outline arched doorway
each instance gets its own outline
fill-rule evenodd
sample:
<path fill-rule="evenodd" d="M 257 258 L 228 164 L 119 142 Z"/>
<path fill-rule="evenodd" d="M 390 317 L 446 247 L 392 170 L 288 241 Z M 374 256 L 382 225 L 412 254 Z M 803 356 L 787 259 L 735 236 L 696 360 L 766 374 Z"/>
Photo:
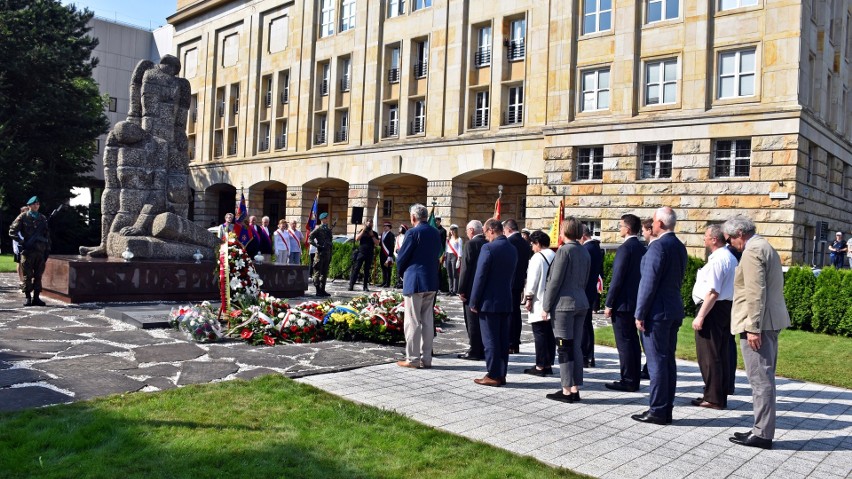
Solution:
<path fill-rule="evenodd" d="M 416 203 L 427 204 L 427 179 L 413 174 L 391 174 L 374 179 L 369 182 L 370 189 L 375 189 L 380 197 L 378 203 L 378 219 L 380 224 L 386 221 L 393 223 L 395 231 L 399 224 L 409 224 L 409 209 L 411 205 Z M 369 215 L 373 215 L 372 205 L 369 209 Z M 380 225 L 375 226 L 380 230 Z"/>
<path fill-rule="evenodd" d="M 270 218 L 270 223 L 273 227 L 277 226 L 278 220 L 286 217 L 287 186 L 277 181 L 264 181 L 255 184 L 249 187 L 247 197 L 249 214 L 260 217 L 267 216 Z"/>
<path fill-rule="evenodd" d="M 223 183 L 219 183 L 210 186 L 204 190 L 204 203 L 203 214 L 200 209 L 196 208 L 196 221 L 205 226 L 217 225 L 222 223 L 226 213 L 234 213 L 236 209 L 238 200 L 237 195 L 237 189 L 232 185 Z"/>
<path fill-rule="evenodd" d="M 475 170 L 458 176 L 453 179 L 453 184 L 465 184 L 467 212 L 468 219 L 477 219 L 483 221 L 493 217 L 497 200 L 500 196 L 501 214 L 501 219 L 514 218 L 520 226 L 524 227 L 526 220 L 526 195 L 527 177 L 520 173 L 507 170 Z M 502 185 L 502 196 L 499 194 Z"/>
<path fill-rule="evenodd" d="M 329 226 L 334 225 L 333 234 L 348 234 L 347 225 L 349 224 L 350 212 L 348 207 L 349 183 L 337 178 L 318 178 L 305 183 L 302 187 L 301 195 L 292 193 L 288 196 L 288 215 L 291 210 L 289 202 L 295 200 L 293 211 L 300 211 L 297 216 L 301 217 L 300 223 L 303 227 L 307 223 L 314 200 L 317 199 L 318 207 L 318 215 L 322 213 L 329 213 Z"/>

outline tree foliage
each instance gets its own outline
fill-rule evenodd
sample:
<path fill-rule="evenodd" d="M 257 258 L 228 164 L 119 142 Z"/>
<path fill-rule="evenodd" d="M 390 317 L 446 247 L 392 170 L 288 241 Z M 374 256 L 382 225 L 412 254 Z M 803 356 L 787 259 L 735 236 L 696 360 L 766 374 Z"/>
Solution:
<path fill-rule="evenodd" d="M 812 303 L 812 325 L 814 331 L 830 334 L 836 334 L 838 327 L 850 305 L 849 291 L 842 288 L 844 271 L 829 267 L 822 270 L 816 281 L 815 290 Z"/>
<path fill-rule="evenodd" d="M 811 304 L 813 297 L 816 284 L 816 279 L 811 268 L 803 266 L 794 266 L 789 269 L 785 275 L 784 294 L 786 304 L 790 317 L 793 329 L 812 330 L 811 320 L 812 312 Z"/>
<path fill-rule="evenodd" d="M 89 10 L 79 11 L 73 6 L 64 6 L 57 0 L 0 0 L 0 172 L 0 205 L 7 220 L 31 195 L 38 195 L 45 210 L 54 208 L 71 196 L 71 188 L 86 184 L 85 174 L 91 171 L 96 150 L 95 139 L 107 131 L 109 123 L 103 111 L 104 104 L 91 73 L 98 61 L 90 55 L 99 42 L 87 35 L 90 29 L 87 24 L 93 15 Z"/>

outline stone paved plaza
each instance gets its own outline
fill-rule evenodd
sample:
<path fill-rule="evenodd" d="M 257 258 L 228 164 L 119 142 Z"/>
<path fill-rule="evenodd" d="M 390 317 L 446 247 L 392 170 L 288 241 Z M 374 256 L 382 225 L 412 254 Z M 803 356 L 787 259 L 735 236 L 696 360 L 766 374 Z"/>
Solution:
<path fill-rule="evenodd" d="M 772 452 L 737 446 L 727 440 L 733 431 L 746 431 L 751 423 L 750 391 L 744 373 L 738 372 L 737 394 L 729 400 L 730 410 L 716 411 L 692 407 L 688 401 L 699 395 L 702 380 L 695 362 L 678 361 L 679 382 L 673 425 L 663 427 L 637 423 L 628 416 L 646 410 L 647 386 L 637 393 L 615 393 L 602 386 L 617 377 L 617 353 L 611 348 L 597 346 L 597 368 L 587 369 L 582 403 L 570 405 L 546 400 L 543 395 L 558 389 L 558 377 L 538 378 L 520 373 L 534 361 L 533 347 L 527 335 L 521 354 L 511 356 L 508 386 L 499 389 L 475 385 L 471 379 L 484 375 L 484 364 L 455 359 L 466 343 L 459 302 L 456 298 L 440 297 L 451 319 L 436 340 L 436 357 L 431 370 L 407 370 L 392 364 L 401 357 L 402 347 L 332 341 L 310 345 L 250 347 L 237 341 L 203 346 L 189 342 L 183 334 L 168 330 L 141 330 L 105 316 L 101 305 L 71 306 L 48 300 L 48 307 L 22 309 L 13 274 L 0 274 L 0 410 L 10 411 L 133 391 L 157 391 L 184 385 L 281 373 L 354 401 L 396 411 L 421 423 L 596 477 L 651 477 L 836 478 L 852 476 L 852 390 L 779 378 L 778 432 Z M 329 289 L 338 300 L 354 294 L 345 292 L 345 282 L 338 281 Z"/>

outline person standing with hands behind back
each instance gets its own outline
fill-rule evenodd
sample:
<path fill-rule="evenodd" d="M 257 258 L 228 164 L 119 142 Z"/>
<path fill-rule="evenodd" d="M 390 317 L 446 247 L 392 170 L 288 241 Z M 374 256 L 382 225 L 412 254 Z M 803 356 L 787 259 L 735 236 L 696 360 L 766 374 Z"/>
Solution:
<path fill-rule="evenodd" d="M 50 236 L 47 218 L 39 213 L 40 203 L 38 197 L 34 196 L 27 203 L 28 211 L 19 215 L 13 222 L 9 231 L 9 237 L 20 241 L 21 263 L 24 273 L 24 281 L 20 288 L 27 298 L 23 306 L 45 306 L 44 302 L 39 298 L 42 287 L 41 281 L 47 258 L 50 252 Z"/>

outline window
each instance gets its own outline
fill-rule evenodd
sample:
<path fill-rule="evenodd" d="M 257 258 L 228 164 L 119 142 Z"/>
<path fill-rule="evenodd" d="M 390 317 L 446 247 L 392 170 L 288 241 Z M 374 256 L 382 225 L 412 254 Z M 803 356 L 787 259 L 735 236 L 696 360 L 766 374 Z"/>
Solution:
<path fill-rule="evenodd" d="M 350 91 L 351 87 L 351 61 L 349 57 L 347 57 L 342 60 L 340 65 L 341 71 L 341 91 L 344 92 Z"/>
<path fill-rule="evenodd" d="M 676 102 L 677 82 L 677 59 L 664 60 L 646 63 L 645 72 L 645 105 L 671 104 Z"/>
<path fill-rule="evenodd" d="M 610 30 L 612 17 L 612 0 L 582 0 L 584 5 L 583 10 L 583 34 L 588 34 Z"/>
<path fill-rule="evenodd" d="M 413 9 L 414 11 L 433 6 L 432 5 L 432 0 L 414 0 Z"/>
<path fill-rule="evenodd" d="M 287 44 L 288 30 L 288 16 L 282 16 L 271 21 L 269 25 L 269 52 L 272 53 L 279 52 L 285 49 Z"/>
<path fill-rule="evenodd" d="M 485 26 L 477 30 L 477 49 L 475 53 L 474 63 L 476 67 L 481 67 L 491 65 L 491 26 Z"/>
<path fill-rule="evenodd" d="M 214 134 L 214 157 L 223 157 L 223 131 L 216 131 Z"/>
<path fill-rule="evenodd" d="M 382 217 L 386 218 L 394 216 L 393 215 L 393 200 L 391 199 L 384 199 L 383 204 Z"/>
<path fill-rule="evenodd" d="M 671 178 L 672 168 L 672 144 L 648 144 L 642 146 L 641 175 L 641 179 Z"/>
<path fill-rule="evenodd" d="M 285 104 L 289 103 L 289 71 L 284 71 L 280 77 L 280 81 L 279 88 L 281 89 L 280 98 L 280 103 Z"/>
<path fill-rule="evenodd" d="M 592 238 L 600 239 L 601 233 L 601 221 L 598 219 L 581 219 L 581 223 L 589 229 Z"/>
<path fill-rule="evenodd" d="M 279 120 L 278 124 L 279 132 L 276 138 L 276 149 L 283 149 L 287 148 L 287 141 L 288 129 L 287 120 L 285 119 L 283 120 Z"/>
<path fill-rule="evenodd" d="M 315 140 L 314 145 L 321 145 L 326 144 L 327 140 L 327 115 L 323 114 L 317 115 L 317 120 Z"/>
<path fill-rule="evenodd" d="M 719 58 L 719 86 L 718 99 L 753 96 L 755 93 L 755 49 L 737 51 L 720 53 Z"/>
<path fill-rule="evenodd" d="M 389 105 L 387 111 L 387 121 L 384 130 L 384 137 L 399 137 L 399 114 L 398 105 L 394 103 Z"/>
<path fill-rule="evenodd" d="M 522 60 L 525 55 L 525 19 L 518 19 L 510 22 L 510 36 L 507 54 L 510 61 Z"/>
<path fill-rule="evenodd" d="M 326 37 L 334 34 L 335 3 L 336 0 L 321 0 L 320 33 L 319 31 L 320 37 Z"/>
<path fill-rule="evenodd" d="M 749 138 L 742 140 L 720 140 L 716 142 L 716 146 L 714 170 L 714 176 L 718 178 L 731 177 L 748 177 L 750 172 L 750 164 L 751 142 Z"/>
<path fill-rule="evenodd" d="M 489 91 L 481 91 L 475 93 L 475 105 L 474 114 L 471 123 L 471 128 L 487 128 L 489 124 L 489 114 L 490 110 L 489 95 Z"/>
<path fill-rule="evenodd" d="M 335 135 L 335 142 L 344 142 L 348 141 L 348 110 L 341 110 L 338 115 L 339 115 L 339 127 Z"/>
<path fill-rule="evenodd" d="M 186 51 L 184 55 L 183 72 L 185 78 L 189 79 L 195 77 L 197 73 L 198 59 L 198 48 L 193 48 Z"/>
<path fill-rule="evenodd" d="M 508 87 L 508 98 L 506 115 L 504 124 L 509 125 L 518 125 L 523 123 L 523 101 L 524 91 L 523 86 L 520 85 L 516 86 Z"/>
<path fill-rule="evenodd" d="M 591 111 L 604 110 L 609 109 L 609 80 L 610 72 L 609 68 L 586 71 L 582 72 L 582 101 L 580 107 L 581 112 Z"/>
<path fill-rule="evenodd" d="M 409 134 L 413 135 L 425 133 L 425 100 L 416 100 L 413 104 L 413 110 L 414 114 L 410 128 Z"/>
<path fill-rule="evenodd" d="M 356 0 L 342 0 L 341 7 L 341 22 L 340 31 L 343 32 L 355 28 L 356 12 Z"/>
<path fill-rule="evenodd" d="M 417 57 L 413 66 L 414 74 L 415 78 L 421 78 L 426 77 L 428 70 L 429 44 L 428 40 L 425 40 L 416 42 L 416 51 Z"/>
<path fill-rule="evenodd" d="M 389 0 L 388 5 L 388 18 L 395 17 L 401 15 L 405 12 L 405 0 Z"/>
<path fill-rule="evenodd" d="M 109 99 L 109 103 L 108 106 L 109 112 L 117 112 L 117 98 L 115 97 L 111 97 L 110 95 Z"/>
<path fill-rule="evenodd" d="M 651 23 L 663 20 L 674 19 L 679 17 L 679 6 L 680 0 L 648 0 L 647 19 L 646 23 Z"/>
<path fill-rule="evenodd" d="M 577 181 L 592 180 L 601 180 L 603 168 L 603 147 L 584 147 L 578 149 L 578 155 L 576 177 Z"/>
<path fill-rule="evenodd" d="M 723 11 L 742 7 L 749 6 L 753 6 L 757 5 L 757 0 L 721 0 L 720 5 L 720 11 Z"/>
<path fill-rule="evenodd" d="M 270 129 L 269 124 L 265 123 L 261 125 L 260 130 L 259 147 L 259 151 L 268 151 L 270 146 Z"/>
<path fill-rule="evenodd" d="M 330 63 L 325 63 L 321 65 L 322 71 L 322 77 L 320 87 L 320 93 L 322 96 L 326 96 L 329 94 L 330 70 Z"/>
<path fill-rule="evenodd" d="M 396 46 L 391 49 L 390 54 L 390 67 L 388 71 L 388 83 L 398 83 L 400 80 L 400 74 L 399 70 L 400 60 L 400 50 L 399 46 Z"/>
<path fill-rule="evenodd" d="M 272 106 L 273 86 L 272 76 L 266 76 L 263 81 L 265 87 L 264 98 L 263 103 L 264 107 L 268 108 Z"/>

